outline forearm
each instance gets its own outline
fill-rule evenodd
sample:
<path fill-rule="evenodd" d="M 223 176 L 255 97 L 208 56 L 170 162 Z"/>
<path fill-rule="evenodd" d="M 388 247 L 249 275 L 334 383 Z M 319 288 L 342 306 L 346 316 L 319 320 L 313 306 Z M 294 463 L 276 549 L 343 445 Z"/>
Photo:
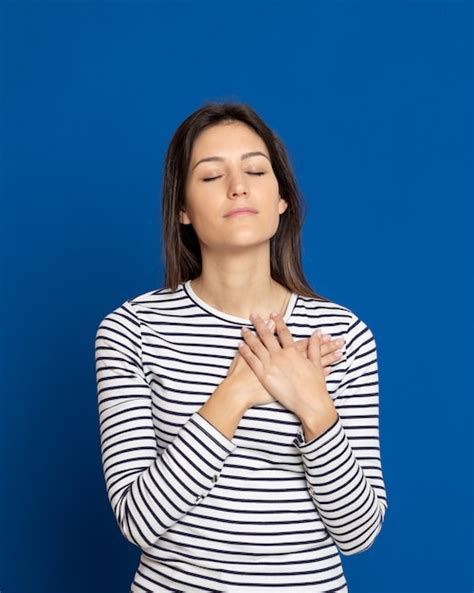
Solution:
<path fill-rule="evenodd" d="M 243 415 L 247 408 L 246 404 L 233 390 L 231 384 L 225 378 L 211 395 L 206 402 L 197 412 L 202 416 L 231 441 Z"/>
<path fill-rule="evenodd" d="M 160 455 L 156 454 L 155 435 L 151 416 L 143 418 L 145 406 L 140 404 L 136 397 L 104 411 L 102 425 L 102 443 L 104 470 L 109 498 L 123 535 L 132 543 L 144 550 L 153 546 L 158 539 L 184 515 L 199 503 L 215 485 L 226 459 L 236 446 L 198 414 L 193 414 L 183 425 L 173 440 Z"/>
<path fill-rule="evenodd" d="M 369 547 L 379 532 L 383 522 L 386 506 L 382 481 L 376 475 L 381 472 L 380 465 L 370 449 L 363 449 L 363 442 L 358 448 L 363 456 L 361 462 L 356 457 L 339 416 L 335 424 L 311 441 L 303 444 L 295 443 L 301 452 L 310 493 L 327 528 L 343 554 L 349 555 L 361 552 Z M 373 434 L 378 431 L 374 427 Z"/>

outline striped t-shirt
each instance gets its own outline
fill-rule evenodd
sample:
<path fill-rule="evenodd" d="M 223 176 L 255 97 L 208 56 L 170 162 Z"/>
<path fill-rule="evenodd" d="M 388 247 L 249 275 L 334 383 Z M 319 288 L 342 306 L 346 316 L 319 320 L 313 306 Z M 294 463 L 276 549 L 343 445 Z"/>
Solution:
<path fill-rule="evenodd" d="M 380 531 L 388 505 L 380 459 L 378 366 L 375 340 L 370 328 L 348 308 L 331 301 L 305 297 L 292 292 L 283 318 L 294 339 L 308 338 L 316 329 L 344 339 L 343 354 L 326 377 L 327 388 L 338 412 L 336 423 L 307 443 L 300 419 L 276 401 L 247 409 L 231 441 L 198 412 L 225 376 L 242 339 L 242 324 L 255 331 L 251 321 L 216 310 L 196 295 L 188 281 L 180 283 L 175 291 L 164 287 L 127 300 L 101 320 L 96 336 L 96 363 L 101 452 L 107 494 L 121 532 L 127 540 L 140 548 L 141 556 L 130 590 L 134 593 L 170 591 L 195 592 L 348 592 L 340 555 L 354 555 L 370 548 Z"/>

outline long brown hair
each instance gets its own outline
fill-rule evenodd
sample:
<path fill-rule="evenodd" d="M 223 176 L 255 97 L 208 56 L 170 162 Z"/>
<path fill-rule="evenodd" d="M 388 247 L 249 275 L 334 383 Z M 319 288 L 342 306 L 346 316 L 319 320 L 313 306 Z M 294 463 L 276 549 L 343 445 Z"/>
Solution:
<path fill-rule="evenodd" d="M 270 262 L 272 278 L 289 290 L 303 296 L 329 301 L 327 298 L 314 292 L 309 285 L 304 275 L 301 262 L 300 233 L 303 221 L 302 212 L 304 204 L 292 170 L 286 148 L 276 133 L 271 130 L 251 107 L 241 102 L 205 102 L 204 104 L 185 119 L 176 130 L 167 150 L 164 166 L 162 190 L 162 249 L 165 271 L 165 287 L 176 291 L 178 283 L 193 279 L 200 275 L 202 268 L 201 252 L 198 238 L 191 224 L 180 224 L 179 213 L 185 202 L 185 185 L 194 141 L 200 132 L 210 126 L 225 122 L 239 121 L 251 127 L 264 141 L 268 149 L 272 166 L 279 185 L 280 194 L 289 205 L 281 216 L 278 229 L 270 241 Z"/>

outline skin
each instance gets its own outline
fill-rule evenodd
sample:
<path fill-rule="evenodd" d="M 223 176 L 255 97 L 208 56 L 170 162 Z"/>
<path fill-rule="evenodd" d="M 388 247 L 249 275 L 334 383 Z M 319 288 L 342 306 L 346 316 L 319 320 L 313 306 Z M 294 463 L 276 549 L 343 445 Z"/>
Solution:
<path fill-rule="evenodd" d="M 279 314 L 271 315 L 276 324 L 278 339 L 258 314 L 251 314 L 256 331 L 256 335 L 245 327 L 241 329 L 245 342 L 239 346 L 239 350 L 266 390 L 287 409 L 295 413 L 301 420 L 307 442 L 318 436 L 334 424 L 338 417 L 336 409 L 327 389 L 321 359 L 321 338 L 319 330 L 314 331 L 307 344 L 307 357 L 302 356 L 288 328 Z"/>
<path fill-rule="evenodd" d="M 219 310 L 247 319 L 252 311 L 257 311 L 267 320 L 272 309 L 278 311 L 289 294 L 287 289 L 272 279 L 270 272 L 270 240 L 277 230 L 280 216 L 287 208 L 287 203 L 279 194 L 278 183 L 270 162 L 268 150 L 260 136 L 243 124 L 234 122 L 213 126 L 203 131 L 194 142 L 185 189 L 186 199 L 185 209 L 180 213 L 180 221 L 184 224 L 192 224 L 200 242 L 202 257 L 202 272 L 199 278 L 192 281 L 192 288 L 201 298 Z M 225 214 L 233 208 L 251 206 L 258 210 L 258 214 L 249 216 L 226 218 Z M 241 160 L 243 153 L 261 151 L 266 156 L 258 155 Z M 214 156 L 222 157 L 225 161 L 206 161 L 196 164 L 202 159 Z"/>
<path fill-rule="evenodd" d="M 281 311 L 290 294 L 286 288 L 272 279 L 270 271 L 270 240 L 277 230 L 280 217 L 289 205 L 279 193 L 278 182 L 271 165 L 268 151 L 264 142 L 252 129 L 240 122 L 215 124 L 201 132 L 194 142 L 185 187 L 185 204 L 180 214 L 181 224 L 192 224 L 199 240 L 202 257 L 202 274 L 192 282 L 192 287 L 198 296 L 219 310 L 245 319 L 254 324 L 255 332 L 243 332 L 243 342 L 239 348 L 239 352 L 265 389 L 277 400 L 301 419 L 306 440 L 310 440 L 331 426 L 337 418 L 337 412 L 326 388 L 324 368 L 340 357 L 334 351 L 343 344 L 335 341 L 323 342 L 316 332 L 305 343 L 306 349 L 296 344 L 280 314 L 273 318 L 275 326 L 273 331 L 266 324 L 273 312 Z M 251 207 L 257 209 L 257 214 L 229 218 L 225 216 L 232 208 Z M 262 153 L 241 158 L 249 152 Z"/>

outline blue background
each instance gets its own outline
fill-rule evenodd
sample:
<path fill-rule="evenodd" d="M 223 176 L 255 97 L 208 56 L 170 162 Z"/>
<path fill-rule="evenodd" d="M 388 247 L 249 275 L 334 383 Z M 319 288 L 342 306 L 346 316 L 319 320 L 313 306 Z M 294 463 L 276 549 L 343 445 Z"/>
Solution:
<path fill-rule="evenodd" d="M 354 557 L 342 557 L 350 593 L 458 593 L 472 591 L 472 383 L 468 379 L 472 333 L 472 227 L 473 89 L 472 2 L 314 2 L 290 1 L 82 2 L 8 2 L 1 5 L 2 97 L 1 273 L 2 349 L 0 589 L 3 593 L 127 593 L 140 553 L 121 536 L 107 499 L 100 460 L 94 362 L 94 334 L 101 318 L 128 298 L 162 286 L 160 190 L 164 152 L 177 125 L 207 99 L 248 102 L 285 141 L 307 206 L 303 236 L 304 269 L 314 289 L 355 311 L 374 331 L 379 351 L 381 452 L 389 506 L 384 527 L 371 549 Z"/>

